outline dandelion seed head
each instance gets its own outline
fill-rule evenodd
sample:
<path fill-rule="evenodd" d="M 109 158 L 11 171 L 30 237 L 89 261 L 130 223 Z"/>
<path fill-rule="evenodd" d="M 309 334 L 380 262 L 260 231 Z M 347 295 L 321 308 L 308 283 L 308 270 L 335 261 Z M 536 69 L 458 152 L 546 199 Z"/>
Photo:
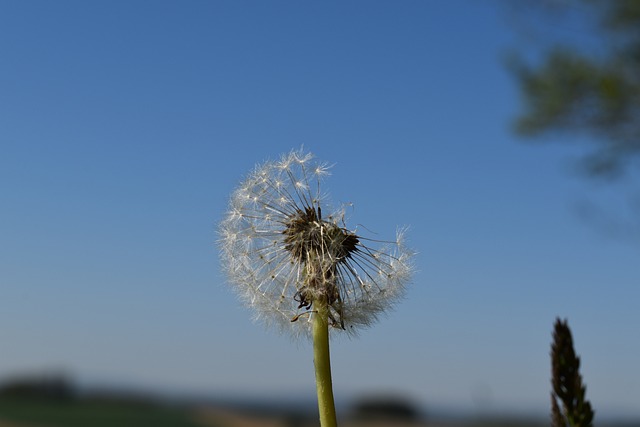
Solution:
<path fill-rule="evenodd" d="M 309 335 L 314 314 L 314 302 L 323 299 L 329 305 L 329 320 L 334 330 L 344 330 L 351 333 L 374 322 L 403 296 L 405 287 L 413 274 L 412 253 L 404 244 L 404 230 L 398 231 L 395 241 L 384 243 L 366 239 L 346 227 L 343 210 L 330 211 L 321 192 L 321 183 L 329 174 L 330 167 L 325 163 L 316 162 L 311 153 L 298 150 L 284 155 L 277 161 L 265 163 L 255 168 L 232 194 L 226 216 L 220 225 L 221 261 L 229 280 L 242 300 L 254 309 L 256 319 L 279 329 L 292 331 L 294 335 Z"/>

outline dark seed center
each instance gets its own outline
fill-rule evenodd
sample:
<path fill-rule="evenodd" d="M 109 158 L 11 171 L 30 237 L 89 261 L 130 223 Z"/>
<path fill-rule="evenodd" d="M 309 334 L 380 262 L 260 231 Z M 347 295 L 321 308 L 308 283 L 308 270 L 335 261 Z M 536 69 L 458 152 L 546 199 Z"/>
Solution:
<path fill-rule="evenodd" d="M 322 220 L 320 209 L 307 208 L 299 209 L 288 220 L 283 231 L 285 248 L 291 255 L 294 261 L 305 265 L 316 274 L 307 277 L 306 281 L 298 290 L 294 296 L 294 300 L 299 304 L 297 309 L 311 310 L 314 301 L 319 295 L 323 295 L 329 305 L 335 309 L 338 320 L 330 312 L 329 317 L 332 326 L 344 329 L 344 322 L 342 318 L 342 302 L 340 292 L 336 282 L 338 264 L 345 263 L 358 248 L 359 240 L 357 235 L 331 222 Z M 296 321 L 297 317 L 291 320 Z"/>
<path fill-rule="evenodd" d="M 330 257 L 338 262 L 345 262 L 357 248 L 359 241 L 358 236 L 332 223 L 321 219 L 320 212 L 309 207 L 304 210 L 298 209 L 295 215 L 291 216 L 285 225 L 284 234 L 285 249 L 289 251 L 294 259 L 299 262 L 305 263 L 309 260 L 324 256 Z"/>

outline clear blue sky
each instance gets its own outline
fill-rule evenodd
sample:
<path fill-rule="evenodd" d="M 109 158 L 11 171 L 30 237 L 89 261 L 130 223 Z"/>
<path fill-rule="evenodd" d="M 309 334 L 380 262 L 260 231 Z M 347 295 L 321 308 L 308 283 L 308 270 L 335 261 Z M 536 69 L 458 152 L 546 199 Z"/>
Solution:
<path fill-rule="evenodd" d="M 358 338 L 333 341 L 334 386 L 340 400 L 368 391 L 401 392 L 422 404 L 474 410 L 547 412 L 549 400 L 549 348 L 554 317 L 568 317 L 582 361 L 588 396 L 599 413 L 640 415 L 639 243 L 612 238 L 578 217 L 575 207 L 586 200 L 615 207 L 624 203 L 622 188 L 598 185 L 572 174 L 570 164 L 581 153 L 571 146 L 527 144 L 513 135 L 510 125 L 520 107 L 517 86 L 504 67 L 503 53 L 518 43 L 501 3 L 486 1 L 397 2 L 197 1 L 12 1 L 0 5 L 0 376 L 53 368 L 66 369 L 82 382 L 108 381 L 174 390 L 230 393 L 237 396 L 314 395 L 311 348 L 251 323 L 251 313 L 239 305 L 219 272 L 215 226 L 224 213 L 229 193 L 254 164 L 302 146 L 335 165 L 325 187 L 336 203 L 353 202 L 350 222 L 390 238 L 398 225 L 410 225 L 410 243 L 418 252 L 416 277 L 404 304 Z"/>

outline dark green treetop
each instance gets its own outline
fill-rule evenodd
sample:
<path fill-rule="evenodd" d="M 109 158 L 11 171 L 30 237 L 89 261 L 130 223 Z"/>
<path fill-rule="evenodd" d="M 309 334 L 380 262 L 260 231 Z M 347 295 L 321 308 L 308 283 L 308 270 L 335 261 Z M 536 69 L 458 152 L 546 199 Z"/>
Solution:
<path fill-rule="evenodd" d="M 567 0 L 561 4 L 574 15 L 581 15 L 583 20 L 594 23 L 592 32 L 584 37 L 585 43 L 555 40 L 539 58 L 525 60 L 522 55 L 517 55 L 511 64 L 520 86 L 523 97 L 524 107 L 516 122 L 516 128 L 520 134 L 531 136 L 560 133 L 579 136 L 582 143 L 593 145 L 585 160 L 586 171 L 593 176 L 606 177 L 617 176 L 640 164 L 640 0 Z"/>

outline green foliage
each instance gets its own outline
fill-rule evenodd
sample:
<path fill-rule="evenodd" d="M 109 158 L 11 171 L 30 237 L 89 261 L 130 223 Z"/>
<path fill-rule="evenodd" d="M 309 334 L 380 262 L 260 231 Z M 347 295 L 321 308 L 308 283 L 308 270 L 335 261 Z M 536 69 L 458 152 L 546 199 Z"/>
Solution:
<path fill-rule="evenodd" d="M 50 427 L 193 427 L 200 426 L 194 422 L 186 411 L 181 409 L 149 404 L 145 405 L 124 403 L 72 401 L 63 402 L 46 399 L 16 399 L 2 398 L 0 402 L 0 418 L 11 422 Z"/>
<path fill-rule="evenodd" d="M 580 365 L 580 359 L 575 354 L 571 332 L 567 322 L 556 319 L 551 352 L 552 366 L 552 427 L 592 427 L 594 414 L 589 401 L 585 399 L 586 387 L 582 382 L 582 378 L 579 371 Z M 559 408 L 558 399 L 563 403 L 563 411 Z"/>
<path fill-rule="evenodd" d="M 640 65 L 640 2 L 636 0 L 575 0 L 565 2 L 567 8 L 582 12 L 583 20 L 588 21 L 592 16 L 596 16 L 597 25 L 590 37 L 595 37 L 599 46 L 556 43 L 549 48 L 538 63 L 529 64 L 518 55 L 512 63 L 512 69 L 520 84 L 524 102 L 524 111 L 516 121 L 516 128 L 522 135 L 533 136 L 560 131 L 579 136 L 590 136 L 597 141 L 597 148 L 585 159 L 588 172 L 596 176 L 612 176 L 625 170 L 632 162 L 640 160 Z M 597 54 L 595 48 L 604 48 L 605 53 Z"/>

